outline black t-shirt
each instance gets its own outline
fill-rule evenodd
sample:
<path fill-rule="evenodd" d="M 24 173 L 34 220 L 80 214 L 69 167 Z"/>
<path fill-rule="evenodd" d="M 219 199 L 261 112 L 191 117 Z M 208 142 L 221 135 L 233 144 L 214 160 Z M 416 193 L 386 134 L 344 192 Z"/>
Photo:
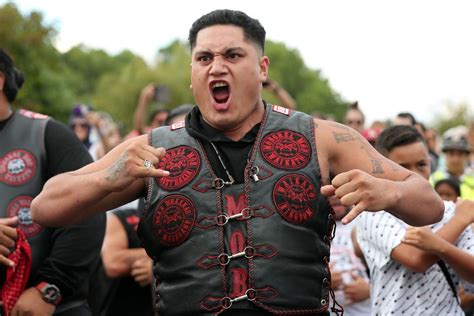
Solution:
<path fill-rule="evenodd" d="M 90 218 L 79 224 L 55 229 L 52 235 L 52 246 L 50 255 L 42 264 L 36 275 L 30 275 L 27 287 L 31 287 L 42 281 L 54 284 L 59 287 L 63 296 L 63 302 L 78 299 L 85 299 L 87 295 L 87 285 L 90 273 L 98 262 L 105 229 L 105 214 L 100 214 Z M 46 159 L 45 182 L 50 178 L 61 173 L 78 169 L 92 162 L 91 158 L 87 150 L 71 130 L 65 125 L 50 118 L 45 129 L 45 141 Z M 4 127 L 11 116 L 6 120 L 0 121 L 0 132 Z"/>
<path fill-rule="evenodd" d="M 208 157 L 211 166 L 218 177 L 228 181 L 228 177 L 215 151 L 210 142 L 214 143 L 223 161 L 225 166 L 231 175 L 235 180 L 238 185 L 244 182 L 244 171 L 247 164 L 248 156 L 256 138 L 260 124 L 256 124 L 242 139 L 235 141 L 228 138 L 221 132 L 210 126 L 203 120 L 198 108 L 194 107 L 192 111 L 186 116 L 186 130 L 191 136 L 201 141 Z"/>

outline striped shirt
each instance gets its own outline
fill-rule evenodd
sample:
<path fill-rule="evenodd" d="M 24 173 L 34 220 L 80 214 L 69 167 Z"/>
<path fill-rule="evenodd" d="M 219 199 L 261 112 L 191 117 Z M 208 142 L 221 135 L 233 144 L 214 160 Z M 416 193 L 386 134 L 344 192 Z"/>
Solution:
<path fill-rule="evenodd" d="M 391 251 L 401 243 L 408 225 L 388 212 L 381 211 L 374 213 L 365 212 L 361 214 L 357 226 L 357 238 L 363 252 L 371 274 L 371 287 L 372 309 L 373 315 L 465 315 L 456 300 L 450 287 L 439 265 L 434 264 L 424 273 L 413 272 L 399 263 L 391 259 Z M 474 240 L 471 227 L 467 227 L 457 241 L 456 246 L 474 255 Z M 454 214 L 455 206 L 452 202 L 445 202 L 445 214 L 441 221 L 431 226 L 434 232 L 447 223 Z M 460 280 L 451 267 L 447 266 L 456 287 L 458 288 Z"/>

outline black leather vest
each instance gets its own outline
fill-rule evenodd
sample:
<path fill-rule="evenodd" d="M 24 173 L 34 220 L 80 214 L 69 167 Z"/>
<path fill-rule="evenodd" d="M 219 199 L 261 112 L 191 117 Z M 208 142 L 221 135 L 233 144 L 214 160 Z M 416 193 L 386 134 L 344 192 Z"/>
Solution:
<path fill-rule="evenodd" d="M 262 309 L 273 313 L 296 314 L 311 314 L 328 310 L 329 278 L 328 266 L 331 234 L 334 223 L 332 212 L 326 198 L 320 194 L 321 180 L 315 141 L 313 119 L 304 113 L 294 112 L 282 107 L 268 105 L 254 145 L 249 155 L 244 184 L 226 186 L 222 179 L 216 177 L 200 142 L 189 136 L 184 128 L 164 127 L 154 130 L 150 135 L 150 143 L 156 147 L 165 147 L 168 151 L 158 167 L 170 171 L 170 177 L 150 179 L 148 196 L 149 208 L 142 216 L 138 231 L 145 248 L 156 264 L 158 308 L 159 315 L 217 314 L 229 309 Z"/>
<path fill-rule="evenodd" d="M 42 189 L 44 182 L 43 170 L 45 169 L 46 159 L 44 144 L 45 127 L 49 118 L 43 115 L 23 110 L 15 111 L 4 127 L 0 132 L 0 217 L 7 217 L 19 216 L 19 228 L 25 233 L 32 250 L 32 268 L 30 276 L 34 276 L 42 261 L 48 256 L 50 249 L 50 241 L 52 230 L 33 222 L 31 217 L 30 206 L 32 200 Z"/>

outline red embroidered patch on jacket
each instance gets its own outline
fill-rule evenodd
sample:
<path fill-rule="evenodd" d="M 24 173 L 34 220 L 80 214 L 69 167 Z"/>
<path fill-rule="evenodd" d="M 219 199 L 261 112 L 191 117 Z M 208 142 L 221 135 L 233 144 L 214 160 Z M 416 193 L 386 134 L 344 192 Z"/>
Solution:
<path fill-rule="evenodd" d="M 153 216 L 153 230 L 155 235 L 161 244 L 167 246 L 176 246 L 184 242 L 192 230 L 196 219 L 196 209 L 194 203 L 188 198 L 183 195 L 177 194 L 167 196 L 161 200 L 155 209 Z"/>
<path fill-rule="evenodd" d="M 272 194 L 274 204 L 281 216 L 289 222 L 296 224 L 301 224 L 307 221 L 313 217 L 316 204 L 317 195 L 313 184 L 307 176 L 299 174 L 289 174 L 280 178 L 275 185 Z"/>
<path fill-rule="evenodd" d="M 296 170 L 304 167 L 309 163 L 311 156 L 311 147 L 309 141 L 300 133 L 289 130 L 280 130 L 282 131 L 273 132 L 266 135 L 262 140 L 260 148 L 260 151 L 264 159 L 270 164 L 277 168 L 287 170 Z"/>

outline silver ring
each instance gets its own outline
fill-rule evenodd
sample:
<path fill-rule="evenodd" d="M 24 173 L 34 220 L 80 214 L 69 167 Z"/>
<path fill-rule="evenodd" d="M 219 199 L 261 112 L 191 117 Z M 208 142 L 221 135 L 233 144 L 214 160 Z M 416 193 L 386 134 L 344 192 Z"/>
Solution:
<path fill-rule="evenodd" d="M 152 164 L 152 162 L 148 160 L 145 159 L 143 163 L 143 166 L 148 169 L 151 168 Z"/>

